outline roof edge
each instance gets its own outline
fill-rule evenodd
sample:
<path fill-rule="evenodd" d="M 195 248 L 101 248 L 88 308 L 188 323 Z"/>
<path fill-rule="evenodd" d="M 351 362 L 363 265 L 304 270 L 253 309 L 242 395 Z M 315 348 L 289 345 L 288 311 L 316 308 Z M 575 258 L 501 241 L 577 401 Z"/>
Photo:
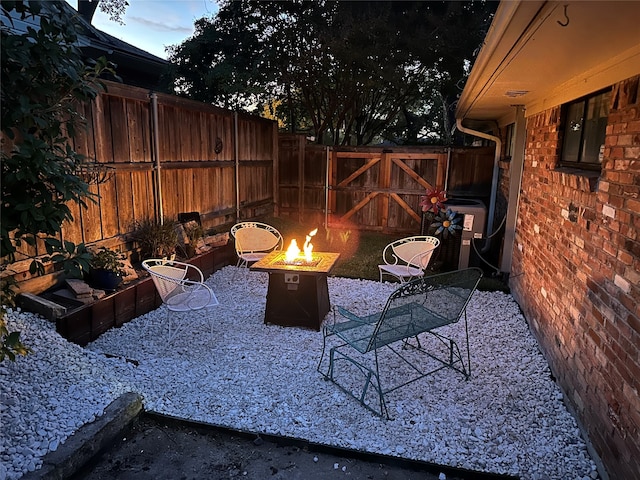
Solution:
<path fill-rule="evenodd" d="M 511 52 L 522 36 L 517 34 L 514 39 L 509 41 L 510 48 L 501 55 L 501 59 L 497 66 L 494 66 L 494 56 L 508 34 L 513 35 L 509 30 L 512 26 L 512 21 L 521 11 L 525 11 L 525 17 L 529 19 L 528 25 L 535 20 L 542 9 L 549 2 L 540 0 L 534 1 L 524 1 L 520 0 L 506 1 L 502 0 L 499 4 L 480 51 L 476 59 L 459 100 L 455 114 L 456 118 L 464 118 L 473 105 L 475 99 L 479 96 L 488 82 L 482 80 L 486 78 L 487 69 L 494 69 L 488 79 L 492 78 L 497 69 Z"/>

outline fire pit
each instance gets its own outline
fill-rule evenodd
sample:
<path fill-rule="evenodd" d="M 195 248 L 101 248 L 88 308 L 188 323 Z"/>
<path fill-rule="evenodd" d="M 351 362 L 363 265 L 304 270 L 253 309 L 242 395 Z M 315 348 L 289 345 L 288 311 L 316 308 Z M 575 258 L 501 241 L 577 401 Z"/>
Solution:
<path fill-rule="evenodd" d="M 251 270 L 269 272 L 269 281 L 264 322 L 286 326 L 300 326 L 314 329 L 319 331 L 323 319 L 330 309 L 327 275 L 339 257 L 339 253 L 313 252 L 309 258 L 298 256 L 293 258 L 282 251 L 274 251 L 251 266 Z"/>
<path fill-rule="evenodd" d="M 285 252 L 281 251 L 274 251 L 269 254 L 259 261 L 252 265 L 252 269 L 259 271 L 271 271 L 275 269 L 281 270 L 284 272 L 313 273 L 314 272 L 327 274 L 334 265 L 340 253 L 314 252 L 312 260 L 308 261 L 303 258 L 287 261 Z"/>

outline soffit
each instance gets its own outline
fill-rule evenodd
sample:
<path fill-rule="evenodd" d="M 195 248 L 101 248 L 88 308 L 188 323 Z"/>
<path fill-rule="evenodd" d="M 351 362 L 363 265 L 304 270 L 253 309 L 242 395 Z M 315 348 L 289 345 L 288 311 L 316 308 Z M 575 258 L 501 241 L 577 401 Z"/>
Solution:
<path fill-rule="evenodd" d="M 561 2 L 525 1 L 503 1 L 498 9 L 459 101 L 456 113 L 457 118 L 477 120 L 496 120 L 501 124 L 510 123 L 515 116 L 514 105 L 524 105 L 527 116 L 601 89 L 621 80 L 640 74 L 640 1 L 569 1 Z"/>

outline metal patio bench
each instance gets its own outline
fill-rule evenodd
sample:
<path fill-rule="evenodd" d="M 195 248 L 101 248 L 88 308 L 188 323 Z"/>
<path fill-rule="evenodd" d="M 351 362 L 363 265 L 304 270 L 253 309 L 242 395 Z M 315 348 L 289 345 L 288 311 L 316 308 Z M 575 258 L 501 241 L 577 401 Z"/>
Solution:
<path fill-rule="evenodd" d="M 383 311 L 361 317 L 339 306 L 335 307 L 333 322 L 326 322 L 323 331 L 323 350 L 316 370 L 377 415 L 390 419 L 384 395 L 447 367 L 461 373 L 467 380 L 470 376 L 471 368 L 466 307 L 482 276 L 482 271 L 477 267 L 418 278 L 403 284 L 390 294 Z M 458 322 L 464 316 L 464 341 L 462 352 L 451 334 L 438 333 L 436 329 Z M 364 385 L 350 375 L 343 381 L 340 370 L 343 366 L 346 371 L 355 372 L 355 378 L 364 377 Z M 328 365 L 325 370 L 324 356 L 329 342 L 338 344 L 330 347 Z M 409 375 L 402 379 L 399 373 L 399 366 L 408 366 Z M 381 379 L 382 367 L 394 370 Z M 346 321 L 337 321 L 340 315 Z M 431 343 L 429 348 L 421 344 Z"/>

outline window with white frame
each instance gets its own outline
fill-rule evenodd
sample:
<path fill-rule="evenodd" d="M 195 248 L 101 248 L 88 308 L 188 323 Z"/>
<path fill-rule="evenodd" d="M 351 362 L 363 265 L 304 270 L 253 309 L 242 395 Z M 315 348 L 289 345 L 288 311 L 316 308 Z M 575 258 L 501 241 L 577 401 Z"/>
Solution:
<path fill-rule="evenodd" d="M 609 89 L 582 98 L 564 105 L 562 121 L 563 131 L 563 138 L 560 165 L 575 167 L 586 169 L 599 169 L 602 161 L 609 110 L 611 91 Z"/>

